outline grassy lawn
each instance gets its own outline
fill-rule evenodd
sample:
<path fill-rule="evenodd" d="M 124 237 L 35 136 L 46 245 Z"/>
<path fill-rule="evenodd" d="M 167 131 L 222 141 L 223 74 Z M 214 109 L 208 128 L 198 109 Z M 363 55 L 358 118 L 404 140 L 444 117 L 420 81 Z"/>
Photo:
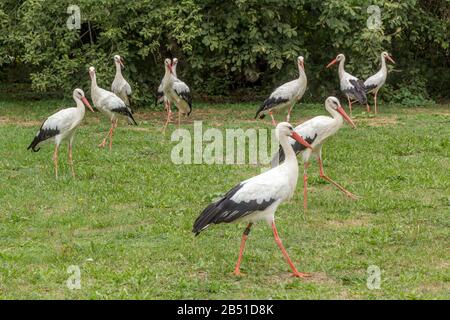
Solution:
<path fill-rule="evenodd" d="M 243 276 L 239 278 L 232 275 L 244 224 L 215 225 L 196 238 L 191 232 L 193 221 L 207 204 L 240 181 L 260 173 L 260 165 L 173 165 L 170 156 L 174 143 L 169 140 L 173 125 L 164 137 L 159 133 L 165 115 L 161 112 L 137 112 L 138 128 L 119 123 L 112 152 L 96 148 L 110 127 L 108 121 L 98 113 L 88 113 L 75 138 L 74 160 L 78 177 L 72 179 L 68 165 L 66 143 L 60 154 L 60 179 L 55 181 L 52 159 L 53 146 L 46 145 L 36 154 L 26 150 L 42 120 L 61 105 L 61 101 L 0 101 L 0 298 L 115 299 L 218 299 L 333 299 L 390 299 L 450 298 L 450 106 L 406 108 L 380 105 L 381 114 L 377 118 L 363 113 L 363 108 L 356 106 L 354 114 L 357 131 L 346 125 L 324 147 L 325 173 L 362 198 L 356 201 L 347 199 L 338 190 L 319 178 L 317 165 L 314 161 L 309 171 L 309 211 L 303 213 L 302 182 L 300 178 L 294 198 L 280 207 L 277 213 L 277 226 L 284 244 L 299 271 L 311 273 L 311 279 L 301 280 L 290 277 L 290 271 L 272 237 L 271 230 L 263 221 L 254 227 L 248 241 L 242 265 Z M 270 128 L 269 121 L 252 121 L 257 104 L 198 106 L 182 127 L 193 131 L 192 120 L 204 120 L 203 128 Z M 299 122 L 316 115 L 326 114 L 323 105 L 299 105 L 291 118 Z M 376 264 L 381 270 L 381 289 L 369 290 L 366 285 L 367 267 Z M 69 265 L 79 265 L 81 272 L 81 290 L 69 290 L 66 285 Z"/>

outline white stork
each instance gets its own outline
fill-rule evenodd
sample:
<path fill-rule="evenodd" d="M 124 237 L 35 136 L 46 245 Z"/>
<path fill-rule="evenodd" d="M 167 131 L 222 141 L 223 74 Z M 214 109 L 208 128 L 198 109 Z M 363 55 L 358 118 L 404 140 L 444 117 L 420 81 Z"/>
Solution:
<path fill-rule="evenodd" d="M 328 97 L 325 102 L 325 107 L 332 117 L 324 116 L 317 116 L 297 126 L 294 130 L 297 134 L 303 137 L 312 147 L 312 149 L 306 148 L 292 139 L 289 139 L 289 142 L 296 154 L 301 154 L 304 165 L 304 209 L 307 210 L 307 170 L 311 156 L 315 156 L 319 164 L 320 177 L 330 182 L 351 198 L 358 199 L 356 196 L 345 189 L 326 175 L 323 170 L 322 155 L 322 146 L 326 139 L 333 135 L 342 127 L 344 118 L 354 129 L 356 126 L 348 116 L 340 104 L 339 100 L 334 97 Z M 280 148 L 280 151 L 273 156 L 272 163 L 273 167 L 285 160 L 285 155 L 284 148 Z"/>
<path fill-rule="evenodd" d="M 192 101 L 189 87 L 182 81 L 175 77 L 173 72 L 172 65 L 172 61 L 169 59 L 165 59 L 165 75 L 163 79 L 163 91 L 168 103 L 172 103 L 176 105 L 178 110 L 178 126 L 180 126 L 181 120 L 181 114 L 189 116 L 192 110 Z M 170 105 L 168 105 L 169 111 L 169 115 L 166 122 L 164 129 L 165 130 L 170 119 Z"/>
<path fill-rule="evenodd" d="M 85 113 L 85 105 L 93 112 L 92 108 L 84 94 L 83 90 L 77 88 L 73 92 L 73 98 L 76 104 L 76 108 L 72 107 L 61 110 L 46 119 L 41 126 L 35 137 L 27 149 L 27 150 L 31 149 L 34 153 L 40 150 L 39 146 L 44 143 L 53 140 L 55 144 L 55 148 L 53 158 L 56 178 L 58 178 L 58 150 L 61 143 L 65 138 L 69 138 L 69 162 L 72 172 L 72 174 L 75 178 L 75 173 L 73 164 L 72 147 L 74 136 L 76 129 L 83 120 Z"/>
<path fill-rule="evenodd" d="M 131 108 L 131 98 L 132 90 L 130 85 L 125 79 L 122 74 L 122 68 L 124 68 L 124 62 L 122 57 L 118 55 L 114 55 L 114 61 L 116 69 L 116 74 L 111 86 L 111 91 L 124 101 L 127 107 Z"/>
<path fill-rule="evenodd" d="M 289 107 L 287 116 L 286 121 L 289 122 L 292 109 L 296 101 L 300 100 L 304 94 L 307 86 L 307 79 L 304 68 L 304 59 L 302 56 L 298 56 L 297 62 L 299 73 L 298 79 L 293 80 L 282 85 L 276 89 L 271 94 L 268 99 L 266 99 L 260 107 L 256 114 L 255 119 L 258 118 L 263 119 L 267 113 L 271 116 L 273 125 L 276 125 L 273 115 L 273 111 L 281 108 Z"/>
<path fill-rule="evenodd" d="M 110 142 L 109 146 L 111 151 L 112 147 L 112 139 L 114 130 L 117 126 L 118 118 L 119 116 L 123 116 L 127 118 L 128 122 L 131 124 L 137 125 L 130 108 L 126 106 L 125 102 L 112 92 L 106 90 L 99 87 L 97 84 L 95 68 L 91 66 L 89 69 L 89 73 L 91 78 L 91 98 L 95 106 L 104 114 L 110 119 L 111 123 L 111 127 L 107 136 L 103 140 L 99 147 L 103 148 L 106 144 L 107 139 L 109 138 Z"/>
<path fill-rule="evenodd" d="M 367 112 L 370 112 L 370 107 L 367 101 L 366 91 L 364 86 L 364 82 L 356 77 L 348 73 L 344 70 L 345 58 L 344 54 L 338 54 L 336 58 L 329 63 L 326 67 L 327 69 L 339 61 L 339 68 L 338 70 L 340 82 L 340 87 L 341 91 L 345 94 L 348 100 L 349 106 L 350 114 L 352 114 L 352 100 L 355 100 L 367 107 Z"/>
<path fill-rule="evenodd" d="M 298 272 L 281 242 L 275 224 L 275 213 L 279 205 L 292 197 L 296 187 L 298 176 L 298 165 L 296 156 L 288 141 L 289 135 L 305 147 L 311 147 L 301 136 L 294 132 L 292 126 L 286 122 L 280 122 L 276 128 L 276 134 L 286 155 L 285 162 L 281 165 L 271 169 L 257 176 L 251 178 L 240 183 L 225 194 L 222 198 L 208 206 L 200 215 L 196 220 L 193 227 L 193 232 L 197 235 L 202 231 L 212 224 L 225 223 L 244 221 L 248 223 L 247 227 L 242 236 L 240 251 L 234 273 L 240 276 L 240 265 L 246 241 L 252 224 L 260 220 L 264 220 L 269 223 L 272 227 L 275 240 L 296 277 L 303 277 L 307 275 Z"/>
<path fill-rule="evenodd" d="M 381 68 L 378 72 L 367 79 L 364 83 L 365 88 L 367 93 L 374 93 L 374 105 L 375 114 L 377 114 L 377 94 L 379 90 L 384 84 L 387 78 L 387 74 L 386 59 L 395 64 L 395 63 L 391 55 L 387 52 L 381 52 Z"/>
<path fill-rule="evenodd" d="M 164 76 L 159 86 L 156 93 L 155 106 L 155 108 L 158 103 L 164 103 L 164 107 L 168 114 L 169 121 L 171 121 L 172 117 L 172 113 L 170 103 L 165 96 L 163 90 L 163 84 Z M 178 59 L 174 58 L 171 63 L 172 69 L 173 74 L 176 79 L 177 77 L 177 73 L 176 68 L 177 70 Z"/>

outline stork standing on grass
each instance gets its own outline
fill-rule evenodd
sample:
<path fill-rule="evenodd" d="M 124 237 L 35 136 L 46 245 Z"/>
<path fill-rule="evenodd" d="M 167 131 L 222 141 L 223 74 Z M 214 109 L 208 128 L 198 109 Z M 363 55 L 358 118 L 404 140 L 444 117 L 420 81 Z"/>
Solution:
<path fill-rule="evenodd" d="M 115 77 L 111 86 L 111 91 L 124 101 L 127 107 L 131 108 L 131 98 L 132 90 L 130 85 L 125 79 L 122 74 L 122 68 L 124 68 L 124 62 L 122 57 L 118 55 L 114 55 L 114 60 L 116 71 Z"/>
<path fill-rule="evenodd" d="M 345 94 L 348 100 L 349 105 L 350 115 L 352 115 L 352 100 L 356 100 L 361 104 L 367 106 L 367 112 L 370 112 L 370 107 L 367 101 L 366 90 L 363 81 L 345 71 L 344 66 L 345 62 L 345 58 L 344 54 L 338 54 L 335 59 L 330 62 L 326 67 L 327 69 L 339 61 L 339 66 L 338 71 L 340 82 L 340 87 L 341 91 Z"/>
<path fill-rule="evenodd" d="M 277 124 L 276 133 L 286 156 L 283 164 L 254 177 L 240 183 L 229 191 L 219 200 L 209 205 L 200 215 L 196 220 L 193 227 L 193 232 L 197 235 L 202 231 L 212 224 L 225 223 L 244 221 L 248 223 L 247 227 L 243 233 L 240 250 L 234 273 L 240 276 L 240 266 L 246 240 L 250 231 L 251 226 L 256 222 L 260 220 L 264 220 L 269 223 L 272 227 L 275 240 L 296 277 L 305 277 L 306 275 L 297 271 L 288 254 L 283 246 L 278 234 L 275 224 L 275 213 L 279 205 L 292 197 L 295 190 L 298 176 L 298 165 L 296 156 L 291 146 L 288 141 L 289 136 L 307 148 L 311 147 L 302 137 L 295 132 L 290 124 L 286 122 Z"/>
<path fill-rule="evenodd" d="M 169 122 L 170 121 L 172 121 L 172 114 L 170 102 L 164 94 L 163 88 L 163 84 L 164 76 L 159 86 L 156 93 L 155 106 L 155 108 L 158 103 L 163 103 L 165 109 L 168 113 Z M 173 76 L 177 79 L 177 69 L 178 59 L 174 58 L 171 63 L 172 67 Z"/>
<path fill-rule="evenodd" d="M 181 120 L 181 114 L 189 116 L 192 110 L 192 101 L 189 87 L 182 81 L 174 76 L 172 63 L 174 62 L 169 59 L 165 59 L 165 75 L 163 79 L 163 89 L 164 95 L 167 101 L 169 110 L 168 117 L 163 130 L 165 130 L 170 120 L 170 103 L 175 104 L 178 110 L 178 126 L 180 126 Z"/>
<path fill-rule="evenodd" d="M 304 58 L 300 55 L 297 60 L 299 75 L 298 79 L 293 80 L 282 85 L 276 89 L 271 94 L 268 99 L 265 100 L 258 110 L 254 119 L 258 118 L 263 119 L 267 113 L 271 116 L 273 126 L 277 126 L 273 115 L 274 110 L 282 109 L 288 106 L 287 122 L 291 121 L 290 120 L 290 115 L 293 107 L 296 101 L 300 100 L 304 94 L 307 86 L 307 79 L 304 68 Z"/>
<path fill-rule="evenodd" d="M 61 110 L 46 119 L 41 126 L 35 137 L 27 149 L 27 150 L 31 149 L 34 153 L 40 150 L 39 146 L 44 143 L 53 140 L 55 144 L 55 148 L 53 158 L 55 169 L 55 175 L 58 179 L 58 152 L 60 144 L 65 138 L 69 138 L 69 165 L 71 166 L 72 174 L 75 177 L 72 153 L 72 147 L 74 136 L 76 129 L 83 120 L 85 113 L 85 105 L 93 112 L 92 108 L 84 94 L 83 90 L 77 88 L 73 92 L 73 98 L 76 104 L 76 108 L 73 107 Z"/>
<path fill-rule="evenodd" d="M 381 68 L 378 72 L 367 79 L 364 83 L 365 89 L 366 89 L 366 93 L 370 93 L 374 94 L 374 105 L 375 115 L 378 112 L 377 107 L 377 94 L 380 89 L 384 84 L 386 80 L 388 71 L 387 72 L 386 59 L 388 59 L 391 63 L 395 64 L 395 63 L 391 55 L 387 52 L 381 52 Z"/>
<path fill-rule="evenodd" d="M 332 117 L 324 116 L 317 116 L 301 124 L 294 129 L 294 132 L 303 137 L 312 147 L 312 149 L 306 147 L 293 139 L 289 139 L 289 142 L 296 154 L 301 154 L 304 165 L 304 209 L 307 210 L 307 169 L 309 165 L 311 156 L 315 156 L 319 164 L 320 177 L 330 182 L 351 198 L 356 199 L 357 197 L 327 176 L 323 171 L 322 154 L 322 148 L 323 144 L 329 137 L 333 135 L 342 127 L 344 118 L 354 129 L 356 126 L 348 116 L 340 104 L 339 100 L 334 97 L 328 97 L 325 102 L 325 107 Z M 272 166 L 275 167 L 281 162 L 286 161 L 285 148 L 281 145 L 279 152 L 275 154 L 272 160 Z"/>
<path fill-rule="evenodd" d="M 119 116 L 123 116 L 127 118 L 128 122 L 132 124 L 137 125 L 130 108 L 126 106 L 125 102 L 112 92 L 106 90 L 101 88 L 97 84 L 96 73 L 95 68 L 91 66 L 89 69 L 89 73 L 91 78 L 91 97 L 95 106 L 104 114 L 110 119 L 111 123 L 111 127 L 108 134 L 103 140 L 99 147 L 105 147 L 108 137 L 110 142 L 109 145 L 110 151 L 112 148 L 112 139 L 114 130 L 117 126 Z"/>

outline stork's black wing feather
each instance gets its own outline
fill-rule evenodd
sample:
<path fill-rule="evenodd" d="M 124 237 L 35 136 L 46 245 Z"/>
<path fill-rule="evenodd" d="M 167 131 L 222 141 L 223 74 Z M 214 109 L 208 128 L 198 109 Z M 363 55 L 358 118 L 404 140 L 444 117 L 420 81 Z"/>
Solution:
<path fill-rule="evenodd" d="M 236 202 L 231 199 L 245 184 L 241 183 L 234 187 L 229 191 L 219 200 L 211 204 L 206 208 L 202 212 L 195 222 L 192 231 L 197 235 L 211 224 L 225 223 L 229 223 L 248 215 L 257 211 L 262 211 L 269 207 L 273 203 L 275 202 L 275 199 L 264 200 L 260 203 L 256 200 Z"/>
<path fill-rule="evenodd" d="M 255 120 L 259 116 L 260 119 L 262 119 L 266 116 L 264 114 L 260 114 L 264 111 L 265 111 L 269 110 L 279 105 L 280 104 L 285 103 L 289 101 L 289 99 L 280 97 L 275 98 L 271 97 L 269 97 L 269 98 L 265 100 L 258 110 L 255 116 Z"/>
<path fill-rule="evenodd" d="M 344 90 L 344 93 L 349 93 L 353 95 L 359 103 L 363 104 L 367 104 L 366 87 L 365 89 L 364 83 L 362 80 L 358 80 L 352 79 L 348 81 L 350 82 L 350 83 L 353 87 L 350 89 Z"/>
<path fill-rule="evenodd" d="M 40 148 L 36 149 L 36 146 L 40 143 L 57 135 L 61 132 L 58 128 L 44 128 L 45 121 L 41 126 L 39 131 L 36 135 L 31 143 L 28 147 L 27 150 L 31 149 L 33 152 L 37 152 L 41 149 Z"/>
<path fill-rule="evenodd" d="M 111 110 L 111 111 L 122 115 L 127 117 L 130 123 L 136 125 L 137 125 L 137 123 L 134 118 L 130 108 L 126 107 L 120 107 L 112 109 Z"/>

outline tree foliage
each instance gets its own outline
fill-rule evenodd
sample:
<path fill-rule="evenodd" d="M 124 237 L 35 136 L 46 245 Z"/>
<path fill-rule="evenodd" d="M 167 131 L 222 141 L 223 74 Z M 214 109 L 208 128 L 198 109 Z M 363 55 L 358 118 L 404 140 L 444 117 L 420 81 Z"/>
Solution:
<path fill-rule="evenodd" d="M 385 98 L 397 102 L 411 101 L 411 95 L 420 101 L 447 95 L 449 91 L 449 24 L 450 10 L 447 0 L 412 0 L 398 1 L 376 0 L 368 2 L 353 0 L 239 0 L 227 1 L 205 0 L 142 0 L 138 1 L 118 0 L 3 0 L 0 4 L 0 52 L 1 78 L 6 81 L 29 79 L 34 90 L 70 92 L 74 86 L 89 87 L 87 69 L 91 64 L 97 68 L 100 84 L 108 88 L 114 75 L 112 55 L 119 54 L 125 58 L 126 66 L 125 74 L 134 87 L 134 100 L 147 104 L 163 74 L 162 60 L 166 57 L 180 58 L 179 75 L 188 82 L 196 95 L 239 95 L 254 92 L 264 96 L 275 86 L 296 76 L 295 58 L 300 54 L 304 56 L 310 89 L 305 99 L 320 101 L 327 95 L 338 92 L 337 70 L 325 70 L 323 66 L 339 53 L 345 53 L 348 61 L 347 69 L 363 79 L 379 69 L 379 53 L 385 50 L 393 54 L 397 62 L 388 81 Z M 69 30 L 66 25 L 68 17 L 67 6 L 77 4 L 81 10 L 81 30 Z M 373 18 L 373 10 L 368 5 L 377 5 L 380 9 L 381 24 L 379 28 L 369 28 L 367 20 Z M 13 79 L 14 70 L 22 70 Z"/>

